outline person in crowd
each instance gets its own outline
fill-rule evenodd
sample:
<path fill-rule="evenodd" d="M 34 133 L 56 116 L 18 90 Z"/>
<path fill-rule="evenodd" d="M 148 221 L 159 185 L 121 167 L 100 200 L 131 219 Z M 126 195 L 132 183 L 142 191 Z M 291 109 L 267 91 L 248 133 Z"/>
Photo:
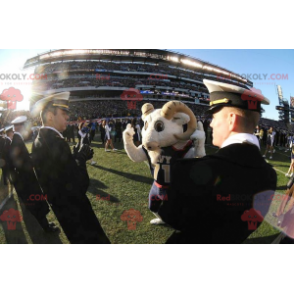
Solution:
<path fill-rule="evenodd" d="M 102 120 L 100 126 L 99 124 L 99 129 L 100 131 L 102 144 L 105 145 L 105 128 L 103 127 L 104 125 L 104 120 Z"/>
<path fill-rule="evenodd" d="M 110 145 L 113 151 L 117 151 L 118 150 L 114 148 L 111 135 L 111 128 L 105 119 L 102 124 L 103 127 L 105 131 L 105 152 L 110 152 L 110 150 L 108 150 L 109 145 Z"/>
<path fill-rule="evenodd" d="M 263 146 L 266 146 L 267 135 L 267 131 L 265 127 L 263 127 L 263 137 L 262 138 Z"/>
<path fill-rule="evenodd" d="M 81 138 L 80 146 L 79 144 L 76 148 L 79 149 L 82 145 L 86 145 L 91 146 L 90 137 L 90 132 L 89 123 L 87 122 L 81 122 L 79 126 L 79 134 Z M 96 163 L 92 158 L 91 163 L 91 165 L 95 165 Z"/>
<path fill-rule="evenodd" d="M 80 146 L 81 142 L 81 137 L 79 133 L 80 129 L 79 131 L 79 125 L 78 123 L 75 127 L 76 132 L 78 140 L 78 144 L 77 142 L 78 146 Z"/>
<path fill-rule="evenodd" d="M 290 166 L 288 171 L 285 175 L 286 177 L 290 177 L 290 179 L 293 175 L 294 169 L 294 140 L 291 136 L 291 138 L 290 147 L 289 145 L 291 152 L 291 161 Z"/>
<path fill-rule="evenodd" d="M 273 129 L 273 127 L 270 127 L 268 131 L 267 130 L 267 135 L 266 148 L 265 152 L 263 156 L 265 159 L 267 152 L 271 153 L 270 157 L 268 158 L 271 159 L 273 158 L 274 149 L 273 144 L 274 144 L 275 132 Z"/>
<path fill-rule="evenodd" d="M 9 153 L 9 162 L 8 164 L 11 181 L 20 200 L 25 205 L 27 210 L 33 215 L 45 232 L 56 232 L 60 229 L 53 223 L 49 223 L 46 217 L 50 210 L 46 200 L 40 201 L 34 201 L 31 199 L 31 195 L 43 195 L 41 188 L 35 175 L 31 158 L 24 142 L 23 135 L 25 128 L 24 124 L 27 120 L 27 116 L 21 116 L 14 119 L 10 124 L 15 127 L 7 130 L 8 135 L 12 140 Z"/>
<path fill-rule="evenodd" d="M 69 127 L 69 141 L 75 143 L 75 134 L 74 136 L 75 131 L 75 127 L 72 123 Z"/>
<path fill-rule="evenodd" d="M 93 121 L 92 121 L 89 126 L 90 128 L 90 144 L 94 139 L 96 131 L 96 123 Z"/>
<path fill-rule="evenodd" d="M 125 120 L 124 119 L 122 124 L 123 130 L 125 130 L 127 125 L 127 121 Z"/>
<path fill-rule="evenodd" d="M 260 127 L 260 125 L 259 127 L 257 124 L 256 129 L 254 133 L 257 138 L 258 138 L 260 146 L 261 146 L 261 142 L 263 137 L 263 131 Z"/>
<path fill-rule="evenodd" d="M 122 138 L 122 124 L 120 119 L 117 119 L 115 125 L 115 133 L 116 131 L 115 142 L 117 141 L 118 138 L 118 142 L 121 142 Z"/>
<path fill-rule="evenodd" d="M 280 144 L 280 129 L 276 129 L 276 146 L 279 146 Z"/>

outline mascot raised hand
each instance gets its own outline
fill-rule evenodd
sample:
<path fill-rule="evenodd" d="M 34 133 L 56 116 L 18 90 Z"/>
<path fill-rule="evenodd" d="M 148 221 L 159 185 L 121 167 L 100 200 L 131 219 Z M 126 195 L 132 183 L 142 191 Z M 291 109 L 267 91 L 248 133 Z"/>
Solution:
<path fill-rule="evenodd" d="M 129 123 L 123 134 L 124 147 L 130 159 L 135 162 L 148 161 L 149 165 L 154 181 L 149 194 L 149 209 L 156 215 L 156 219 L 151 220 L 151 224 L 164 224 L 157 212 L 163 200 L 168 200 L 168 191 L 171 180 L 177 180 L 171 178 L 170 168 L 174 161 L 180 158 L 186 158 L 201 157 L 205 156 L 205 151 L 204 147 L 205 141 L 205 134 L 203 130 L 203 126 L 201 122 L 197 123 L 195 116 L 189 107 L 178 101 L 172 101 L 165 104 L 162 109 L 154 109 L 153 105 L 148 103 L 143 105 L 142 110 L 142 119 L 144 122 L 144 126 L 142 130 L 142 145 L 136 147 L 133 141 L 134 130 Z M 194 148 L 193 140 L 195 144 Z"/>

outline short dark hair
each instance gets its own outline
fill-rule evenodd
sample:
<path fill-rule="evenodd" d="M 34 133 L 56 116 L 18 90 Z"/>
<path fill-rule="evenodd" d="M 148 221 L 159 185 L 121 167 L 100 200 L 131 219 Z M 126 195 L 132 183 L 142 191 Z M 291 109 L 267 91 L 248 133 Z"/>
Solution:
<path fill-rule="evenodd" d="M 241 117 L 241 124 L 238 126 L 241 127 L 243 130 L 243 132 L 254 133 L 255 128 L 258 123 L 260 119 L 260 113 L 259 113 L 255 111 L 251 111 L 246 109 L 242 109 L 234 107 L 231 108 Z"/>
<path fill-rule="evenodd" d="M 46 116 L 48 112 L 52 112 L 55 116 L 57 113 L 57 107 L 52 107 L 54 106 L 50 105 L 48 106 L 42 111 L 40 115 L 42 123 L 45 124 L 46 122 Z"/>

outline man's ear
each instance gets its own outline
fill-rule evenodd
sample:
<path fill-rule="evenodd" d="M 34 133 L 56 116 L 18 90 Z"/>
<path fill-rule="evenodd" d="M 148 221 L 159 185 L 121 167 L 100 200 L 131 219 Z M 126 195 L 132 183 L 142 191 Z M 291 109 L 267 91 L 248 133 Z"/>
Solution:
<path fill-rule="evenodd" d="M 232 132 L 237 132 L 238 130 L 238 126 L 240 126 L 241 120 L 240 122 L 241 118 L 241 117 L 237 115 L 237 114 L 233 112 L 229 112 L 228 114 L 229 126 L 229 130 Z"/>

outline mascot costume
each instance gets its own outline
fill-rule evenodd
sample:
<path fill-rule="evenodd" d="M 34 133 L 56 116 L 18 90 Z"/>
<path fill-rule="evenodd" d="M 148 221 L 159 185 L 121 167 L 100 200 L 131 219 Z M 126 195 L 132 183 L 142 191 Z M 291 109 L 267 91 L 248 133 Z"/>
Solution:
<path fill-rule="evenodd" d="M 162 201 L 168 200 L 168 191 L 171 180 L 170 175 L 170 168 L 174 161 L 180 158 L 186 158 L 201 157 L 205 156 L 205 151 L 204 147 L 205 141 L 205 134 L 203 130 L 203 126 L 201 122 L 197 123 L 195 116 L 189 107 L 178 101 L 170 101 L 163 106 L 162 109 L 154 109 L 153 105 L 148 103 L 142 106 L 142 119 L 144 122 L 144 126 L 142 130 L 142 145 L 136 147 L 133 141 L 134 129 L 129 124 L 123 134 L 124 147 L 130 159 L 135 162 L 139 162 L 148 161 L 152 176 L 154 181 L 149 194 L 149 208 L 157 217 L 149 223 L 157 225 L 164 223 L 157 213 Z"/>

